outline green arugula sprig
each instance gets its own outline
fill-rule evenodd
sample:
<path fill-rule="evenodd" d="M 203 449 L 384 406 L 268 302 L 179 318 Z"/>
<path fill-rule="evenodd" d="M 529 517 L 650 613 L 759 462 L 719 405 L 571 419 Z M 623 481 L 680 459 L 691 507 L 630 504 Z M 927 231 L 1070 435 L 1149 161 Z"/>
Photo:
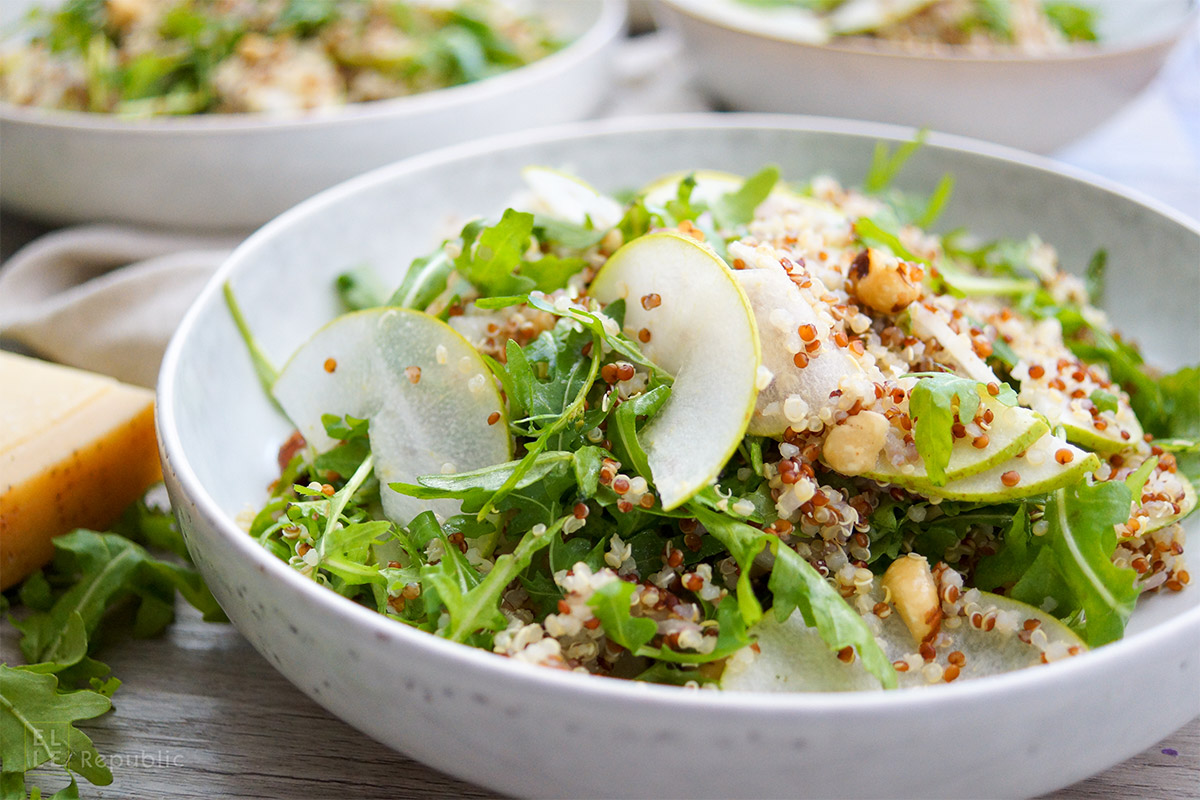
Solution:
<path fill-rule="evenodd" d="M 956 420 L 968 421 L 974 418 L 987 387 L 971 379 L 961 378 L 951 373 L 916 373 L 906 376 L 919 378 L 909 395 L 909 409 L 914 423 L 913 436 L 917 451 L 925 465 L 930 480 L 937 486 L 944 485 L 954 442 L 952 428 Z M 1008 406 L 1015 406 L 1018 402 L 1016 392 L 1006 384 L 1000 384 L 996 400 Z"/>
<path fill-rule="evenodd" d="M 55 559 L 47 569 L 37 571 L 22 583 L 18 597 L 28 612 L 11 622 L 21 634 L 20 646 L 26 666 L 0 665 L 0 758 L 4 796 L 25 796 L 25 773 L 48 762 L 65 768 L 72 783 L 55 797 L 76 797 L 75 775 L 101 786 L 112 782 L 112 775 L 89 739 L 73 723 L 101 715 L 111 707 L 110 698 L 120 685 L 107 666 L 94 657 L 114 609 L 129 605 L 135 609 L 132 632 L 137 637 L 154 636 L 173 620 L 176 592 L 203 613 L 205 620 L 218 621 L 226 618 L 198 574 L 189 564 L 154 557 L 139 541 L 186 558 L 186 549 L 170 512 L 151 509 L 142 501 L 129 508 L 112 533 L 77 530 L 54 539 Z"/>

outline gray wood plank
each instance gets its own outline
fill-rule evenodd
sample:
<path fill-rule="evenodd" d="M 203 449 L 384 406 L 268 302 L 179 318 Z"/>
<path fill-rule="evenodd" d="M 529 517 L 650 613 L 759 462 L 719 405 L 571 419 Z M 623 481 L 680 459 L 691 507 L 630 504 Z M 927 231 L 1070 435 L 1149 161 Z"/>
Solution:
<path fill-rule="evenodd" d="M 115 712 L 82 725 L 110 761 L 115 779 L 110 787 L 83 786 L 82 796 L 102 799 L 230 797 L 269 800 L 338 797 L 495 797 L 494 792 L 461 782 L 413 761 L 368 738 L 316 705 L 274 670 L 231 625 L 203 623 L 192 609 L 180 606 L 178 620 L 164 636 L 149 640 L 124 639 L 107 645 L 99 654 L 125 683 L 116 697 Z M 1130 798 L 1193 800 L 1200 796 L 1200 717 L 1150 749 L 1104 773 L 1046 797 L 1055 800 L 1114 800 Z M 12 628 L 3 624 L 0 639 L 5 654 L 17 652 Z M 56 777 L 45 780 L 46 787 L 58 786 Z"/>

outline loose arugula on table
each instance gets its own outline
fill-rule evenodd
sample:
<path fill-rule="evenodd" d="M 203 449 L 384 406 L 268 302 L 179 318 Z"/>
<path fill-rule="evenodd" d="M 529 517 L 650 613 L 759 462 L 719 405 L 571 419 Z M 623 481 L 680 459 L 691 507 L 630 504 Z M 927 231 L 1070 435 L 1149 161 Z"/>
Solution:
<path fill-rule="evenodd" d="M 154 509 L 139 501 L 108 533 L 79 530 L 54 538 L 55 558 L 50 566 L 31 575 L 15 590 L 18 612 L 9 620 L 21 635 L 20 648 L 25 664 L 0 664 L 0 791 L 5 798 L 25 798 L 28 772 L 50 764 L 64 769 L 71 783 L 52 796 L 63 799 L 77 797 L 76 776 L 101 786 L 112 782 L 112 774 L 86 734 L 74 723 L 102 715 L 112 707 L 111 698 L 122 683 L 96 655 L 112 622 L 112 612 L 120 606 L 133 611 L 132 634 L 138 638 L 159 634 L 173 619 L 177 592 L 211 621 L 225 618 L 200 576 L 187 562 L 186 549 L 170 511 Z M 148 548 L 172 554 L 176 558 L 159 558 Z M 31 797 L 41 796 L 38 787 L 28 788 Z"/>

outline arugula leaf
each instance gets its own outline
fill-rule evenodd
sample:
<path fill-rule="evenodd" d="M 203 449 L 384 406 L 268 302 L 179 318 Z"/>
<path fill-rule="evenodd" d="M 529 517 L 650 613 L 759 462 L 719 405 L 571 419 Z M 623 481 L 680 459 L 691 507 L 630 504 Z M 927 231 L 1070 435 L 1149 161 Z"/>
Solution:
<path fill-rule="evenodd" d="M 410 308 L 423 311 L 446 290 L 450 276 L 454 271 L 455 264 L 447 254 L 443 246 L 433 253 L 416 259 L 410 265 L 401 284 L 387 301 L 386 305 Z"/>
<path fill-rule="evenodd" d="M 77 721 L 96 717 L 111 709 L 111 701 L 102 694 L 87 690 L 63 692 L 55 675 L 37 673 L 23 668 L 13 668 L 0 663 L 0 757 L 7 782 L 9 775 L 25 773 L 47 762 L 57 764 L 97 785 L 109 785 L 113 776 L 88 736 L 73 725 Z"/>
<path fill-rule="evenodd" d="M 632 616 L 630 599 L 636 587 L 631 583 L 621 580 L 614 580 L 596 589 L 587 603 L 601 623 L 607 636 L 614 641 L 633 652 L 637 653 L 654 638 L 657 632 L 657 625 L 652 619 Z"/>
<path fill-rule="evenodd" d="M 96 630 L 106 612 L 122 599 L 134 594 L 153 604 L 155 596 L 162 598 L 165 590 L 177 590 L 210 619 L 222 619 L 222 612 L 194 570 L 158 560 L 137 544 L 117 534 L 78 530 L 54 539 L 56 553 L 55 570 L 72 581 L 72 585 L 58 598 L 49 610 L 32 614 L 14 625 L 22 632 L 21 649 L 27 661 L 54 664 L 56 672 L 77 663 L 87 653 L 87 642 Z M 138 633 L 155 633 L 161 626 L 145 628 Z"/>
<path fill-rule="evenodd" d="M 754 213 L 760 204 L 767 199 L 781 176 L 778 167 L 772 165 L 766 167 L 745 180 L 738 190 L 721 195 L 711 203 L 710 210 L 719 228 L 729 230 L 750 223 L 754 218 Z"/>
<path fill-rule="evenodd" d="M 1085 276 L 1085 284 L 1088 297 L 1090 303 L 1097 306 L 1101 305 L 1104 297 L 1105 281 L 1105 272 L 1107 265 L 1107 250 L 1101 249 L 1094 253 L 1087 266 Z"/>
<path fill-rule="evenodd" d="M 467 225 L 462 232 L 463 250 L 453 262 L 458 273 L 485 295 L 508 295 L 530 291 L 533 286 L 532 279 L 519 277 L 516 272 L 531 241 L 534 219 L 533 215 L 507 208 L 498 224 L 489 227 L 477 220 Z"/>
<path fill-rule="evenodd" d="M 455 582 L 441 572 L 430 568 L 428 574 L 434 580 L 440 595 L 450 614 L 450 623 L 443 635 L 454 641 L 463 641 L 472 633 L 480 629 L 497 630 L 507 623 L 498 607 L 501 595 L 510 583 L 528 567 L 534 555 L 550 544 L 551 539 L 557 536 L 569 516 L 564 516 L 549 526 L 533 526 L 522 538 L 512 553 L 499 556 L 490 571 L 477 585 L 461 592 L 463 584 Z M 447 542 L 448 552 L 454 547 Z"/>
<path fill-rule="evenodd" d="M 955 177 L 947 172 L 941 179 L 928 199 L 925 207 L 921 214 L 913 223 L 919 227 L 926 228 L 933 226 L 940 217 L 951 197 L 956 183 Z"/>
<path fill-rule="evenodd" d="M 273 365 L 259 346 L 251 331 L 233 291 L 231 283 L 227 281 L 223 286 L 223 294 L 227 307 L 250 356 L 256 374 L 265 392 L 272 402 L 277 405 L 271 390 L 278 378 L 279 372 Z"/>
<path fill-rule="evenodd" d="M 895 670 L 862 618 L 810 564 L 778 539 L 762 531 L 693 503 L 688 508 L 711 534 L 725 544 L 741 569 L 737 589 L 737 603 L 745 624 L 750 627 L 762 617 L 762 610 L 750 583 L 751 565 L 763 548 L 770 548 L 775 558 L 768 585 L 773 594 L 776 618 L 783 622 L 797 608 L 807 624 L 816 628 L 824 641 L 834 653 L 853 645 L 865 668 L 879 679 L 885 688 L 896 688 L 897 680 Z"/>
<path fill-rule="evenodd" d="M 888 189 L 909 158 L 923 145 L 928 133 L 928 129 L 921 129 L 910 142 L 901 143 L 893 153 L 886 142 L 880 141 L 876 143 L 872 161 L 864 178 L 863 187 L 867 193 L 876 194 Z"/>
<path fill-rule="evenodd" d="M 1099 12 L 1094 8 L 1071 2 L 1064 2 L 1060 0 L 1043 0 L 1042 9 L 1052 24 L 1059 28 L 1067 40 L 1097 42 L 1096 21 Z"/>
<path fill-rule="evenodd" d="M 865 244 L 883 245 L 898 257 L 907 261 L 928 265 L 928 261 L 916 255 L 906 248 L 896 234 L 885 229 L 881 224 L 869 217 L 861 217 L 853 223 L 854 230 L 859 239 Z"/>
<path fill-rule="evenodd" d="M 1057 570 L 1085 612 L 1083 635 L 1089 646 L 1098 646 L 1122 638 L 1125 624 L 1131 615 L 1139 593 L 1136 583 L 1136 574 L 1131 568 L 1118 568 L 1110 560 L 1117 543 L 1114 526 L 1128 519 L 1132 497 L 1125 483 L 1109 481 L 1089 486 L 1084 482 L 1055 491 L 1046 509 L 1046 519 L 1050 522 L 1049 543 L 1057 559 Z"/>
<path fill-rule="evenodd" d="M 345 311 L 356 311 L 385 305 L 388 297 L 376 272 L 369 265 L 363 265 L 338 275 L 334 285 Z"/>
<path fill-rule="evenodd" d="M 946 483 L 945 470 L 949 463 L 954 441 L 952 427 L 956 419 L 969 420 L 973 418 L 981 402 L 980 385 L 974 380 L 958 377 L 950 373 L 938 373 L 922 377 L 910 392 L 909 405 L 914 424 L 913 435 L 917 450 L 924 463 L 931 482 L 940 487 Z"/>
<path fill-rule="evenodd" d="M 619 443 L 623 451 L 623 460 L 627 460 L 639 475 L 648 478 L 652 477 L 646 453 L 638 441 L 636 421 L 638 417 L 652 416 L 665 404 L 671 393 L 670 387 L 660 386 L 654 389 L 631 398 L 617 407 L 614 417 L 616 436 L 614 444 Z"/>

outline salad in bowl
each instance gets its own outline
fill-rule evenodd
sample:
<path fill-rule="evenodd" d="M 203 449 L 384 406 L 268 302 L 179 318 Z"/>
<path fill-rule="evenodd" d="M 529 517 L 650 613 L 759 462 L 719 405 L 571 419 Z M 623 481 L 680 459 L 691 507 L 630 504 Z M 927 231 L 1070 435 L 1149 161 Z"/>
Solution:
<path fill-rule="evenodd" d="M 298 573 L 401 624 L 543 667 L 703 689 L 813 691 L 933 686 L 1061 660 L 1120 639 L 1140 595 L 1187 590 L 1183 519 L 1196 508 L 1200 367 L 1157 373 L 1098 307 L 1108 265 L 1101 249 L 1082 278 L 1060 270 L 1055 247 L 1037 237 L 981 241 L 968 231 L 930 232 L 954 194 L 951 174 L 926 198 L 892 189 L 892 179 L 919 144 L 881 147 L 860 189 L 820 175 L 789 182 L 771 165 L 747 177 L 703 169 L 668 174 L 617 198 L 564 171 L 531 165 L 503 215 L 470 220 L 439 247 L 411 264 L 398 287 L 384 287 L 367 266 L 342 274 L 335 287 L 347 312 L 329 322 L 277 369 L 258 346 L 229 284 L 225 296 L 268 392 L 296 429 L 278 448 L 279 475 L 266 505 L 243 518 L 248 534 Z"/>

